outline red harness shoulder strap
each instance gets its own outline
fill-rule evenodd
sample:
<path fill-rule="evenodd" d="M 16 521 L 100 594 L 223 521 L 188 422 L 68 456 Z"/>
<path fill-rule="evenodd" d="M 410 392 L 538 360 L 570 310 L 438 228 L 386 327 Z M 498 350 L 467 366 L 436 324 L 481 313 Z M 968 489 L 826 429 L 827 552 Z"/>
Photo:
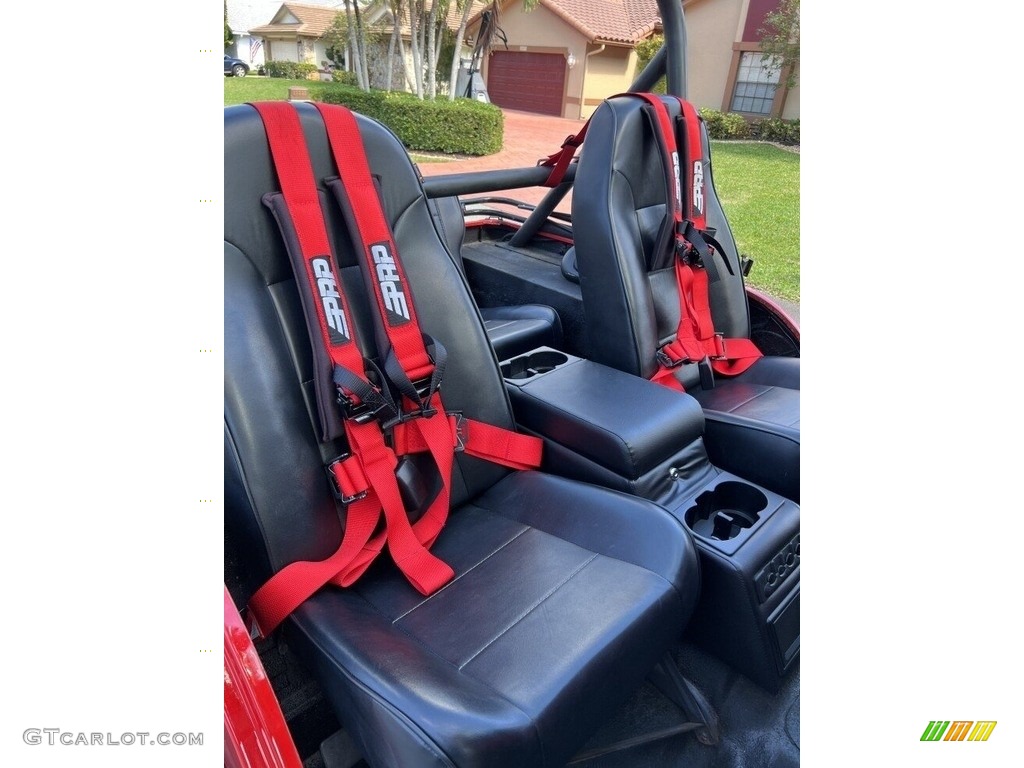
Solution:
<path fill-rule="evenodd" d="M 624 92 L 611 98 L 628 97 L 641 99 L 651 106 L 664 157 L 671 215 L 673 249 L 680 305 L 680 318 L 675 339 L 658 351 L 658 368 L 651 378 L 657 382 L 682 391 L 682 386 L 675 377 L 673 370 L 684 363 L 709 361 L 714 371 L 724 375 L 740 374 L 762 356 L 751 340 L 744 338 L 725 338 L 715 331 L 710 309 L 708 268 L 714 268 L 713 249 L 707 242 L 706 198 L 699 116 L 692 104 L 675 96 L 681 107 L 685 142 L 683 148 L 677 145 L 675 125 L 662 99 L 657 94 Z M 553 168 L 544 186 L 552 187 L 560 183 L 577 149 L 583 143 L 590 123 L 589 119 L 578 133 L 567 138 L 560 149 L 538 164 Z"/>
<path fill-rule="evenodd" d="M 254 594 L 248 605 L 257 630 L 265 636 L 301 603 L 329 581 L 346 587 L 355 581 L 375 559 L 386 542 L 399 567 L 418 590 L 428 595 L 455 576 L 451 568 L 429 553 L 412 532 L 395 477 L 397 457 L 385 441 L 381 426 L 374 418 L 344 418 L 344 430 L 352 453 L 330 467 L 348 502 L 344 534 L 338 550 L 324 561 L 295 561 L 278 572 Z M 295 230 L 300 252 L 293 261 L 302 302 L 312 304 L 341 394 L 351 406 L 367 405 L 376 389 L 366 378 L 347 299 L 334 271 L 335 264 L 325 226 L 315 178 L 295 107 L 285 102 L 254 103 L 263 120 L 283 196 Z M 384 531 L 374 535 L 383 508 L 385 519 Z"/>
<path fill-rule="evenodd" d="M 423 333 L 418 320 L 412 291 L 372 176 L 354 114 L 343 106 L 316 104 L 323 118 L 340 179 L 329 184 L 350 221 L 354 242 L 363 254 L 364 274 L 374 296 L 380 322 L 391 349 L 385 353 L 385 372 L 402 394 L 404 409 L 410 416 L 395 426 L 394 439 L 398 454 L 429 449 L 445 482 L 444 489 L 414 528 L 424 541 L 433 539 L 445 519 L 450 498 L 450 475 L 454 450 L 517 469 L 536 468 L 541 464 L 542 440 L 463 417 L 435 418 L 436 413 L 446 414 L 439 389 L 443 372 L 444 347 L 432 339 L 436 360 L 427 351 L 428 336 Z"/>
<path fill-rule="evenodd" d="M 684 363 L 699 363 L 707 359 L 716 373 L 735 376 L 750 367 L 761 355 L 751 340 L 744 338 L 725 338 L 715 331 L 709 299 L 709 269 L 714 268 L 714 248 L 707 241 L 706 194 L 699 114 L 691 103 L 674 96 L 681 108 L 681 122 L 685 145 L 678 146 L 673 120 L 660 96 L 647 93 L 630 95 L 643 99 L 652 107 L 664 150 L 672 207 L 674 261 L 680 305 L 680 316 L 675 339 L 661 348 L 657 354 L 659 366 L 651 379 L 672 388 L 683 389 L 674 374 L 674 369 Z"/>
<path fill-rule="evenodd" d="M 444 525 L 448 513 L 454 452 L 461 451 L 518 469 L 536 468 L 540 463 L 543 441 L 445 412 L 439 391 L 445 353 L 441 344 L 427 342 L 420 329 L 406 275 L 370 171 L 355 117 L 345 108 L 319 105 L 340 176 L 338 183 L 354 243 L 363 254 L 362 267 L 372 291 L 388 347 L 383 354 L 385 372 L 401 394 L 397 415 L 390 408 L 390 394 L 375 387 L 366 377 L 342 284 L 337 280 L 318 190 L 296 109 L 285 101 L 253 104 L 263 119 L 282 192 L 298 245 L 292 259 L 307 317 L 315 317 L 321 340 L 328 351 L 335 385 L 345 406 L 344 430 L 351 452 L 328 467 L 347 507 L 345 531 L 339 550 L 323 561 L 299 561 L 286 566 L 257 591 L 248 605 L 257 630 L 267 635 L 294 609 L 327 582 L 347 587 L 356 581 L 386 545 L 394 561 L 413 586 L 423 594 L 431 594 L 455 576 L 451 568 L 428 551 Z M 411 524 L 395 475 L 399 455 L 429 451 L 442 480 L 441 490 L 418 520 Z M 377 530 L 382 510 L 385 526 Z"/>
<path fill-rule="evenodd" d="M 589 118 L 579 132 L 566 138 L 559 150 L 538 163 L 539 166 L 552 168 L 551 172 L 543 184 L 543 186 L 554 188 L 561 183 L 578 147 L 582 145 L 590 124 Z"/>

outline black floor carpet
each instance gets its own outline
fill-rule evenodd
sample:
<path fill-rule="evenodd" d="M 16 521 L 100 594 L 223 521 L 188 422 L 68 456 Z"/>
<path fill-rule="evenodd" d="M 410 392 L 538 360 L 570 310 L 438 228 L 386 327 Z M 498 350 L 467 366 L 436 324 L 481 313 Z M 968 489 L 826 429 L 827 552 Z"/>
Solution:
<path fill-rule="evenodd" d="M 792 671 L 778 694 L 772 695 L 710 655 L 691 645 L 683 644 L 676 653 L 677 664 L 685 676 L 697 685 L 718 712 L 721 743 L 713 747 L 700 744 L 692 733 L 684 733 L 573 763 L 573 768 L 662 768 L 670 766 L 685 766 L 689 768 L 796 768 L 799 764 L 799 667 Z M 668 731 L 682 722 L 683 718 L 679 709 L 648 683 L 621 709 L 617 716 L 592 739 L 581 753 L 592 752 L 643 733 L 653 734 Z"/>
<path fill-rule="evenodd" d="M 690 644 L 682 644 L 675 653 L 676 662 L 682 673 L 700 689 L 713 706 L 719 718 L 720 743 L 713 747 L 700 744 L 693 733 L 682 733 L 571 762 L 571 768 L 798 768 L 800 760 L 799 667 L 792 670 L 778 694 L 772 695 L 712 656 Z M 598 752 L 645 735 L 678 731 L 685 718 L 679 709 L 648 682 L 624 705 L 614 718 L 591 739 L 579 755 Z M 318 752 L 306 761 L 305 768 L 322 768 L 326 764 Z M 365 762 L 359 761 L 354 768 L 369 768 Z"/>

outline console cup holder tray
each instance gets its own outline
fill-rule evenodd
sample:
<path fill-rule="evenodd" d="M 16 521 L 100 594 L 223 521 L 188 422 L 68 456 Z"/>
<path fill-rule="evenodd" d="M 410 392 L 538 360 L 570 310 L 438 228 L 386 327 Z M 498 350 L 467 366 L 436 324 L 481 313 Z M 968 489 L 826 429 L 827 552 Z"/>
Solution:
<path fill-rule="evenodd" d="M 501 374 L 504 379 L 517 382 L 522 382 L 552 371 L 558 367 L 576 359 L 569 355 L 547 347 L 541 347 L 500 363 Z"/>
<path fill-rule="evenodd" d="M 687 526 L 696 534 L 708 539 L 727 541 L 734 539 L 757 523 L 761 514 L 768 506 L 768 497 L 759 489 L 745 483 L 730 480 L 722 482 L 712 489 L 705 491 L 696 497 L 692 506 L 687 509 L 684 516 Z"/>

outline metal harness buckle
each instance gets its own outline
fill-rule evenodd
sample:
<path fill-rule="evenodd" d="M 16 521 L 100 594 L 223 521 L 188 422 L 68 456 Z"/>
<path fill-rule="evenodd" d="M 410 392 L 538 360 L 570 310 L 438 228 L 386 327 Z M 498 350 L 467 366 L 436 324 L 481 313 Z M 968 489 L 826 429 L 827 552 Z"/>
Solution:
<path fill-rule="evenodd" d="M 344 504 L 347 504 L 364 499 L 368 494 L 368 489 L 351 496 L 346 496 L 342 490 L 334 473 L 333 467 L 351 457 L 352 453 L 344 453 L 326 466 L 325 471 L 327 475 L 332 492 L 336 498 Z"/>

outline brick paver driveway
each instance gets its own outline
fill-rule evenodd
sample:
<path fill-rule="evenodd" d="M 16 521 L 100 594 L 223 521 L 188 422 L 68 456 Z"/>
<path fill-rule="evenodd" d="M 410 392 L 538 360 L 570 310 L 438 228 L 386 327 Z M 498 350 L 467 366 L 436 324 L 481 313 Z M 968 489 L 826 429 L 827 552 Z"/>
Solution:
<path fill-rule="evenodd" d="M 504 110 L 504 147 L 499 153 L 483 157 L 436 163 L 420 162 L 421 173 L 425 176 L 535 166 L 538 160 L 551 154 L 559 148 L 566 137 L 578 132 L 585 122 L 511 110 Z M 508 195 L 532 204 L 538 203 L 546 192 L 546 188 L 528 188 L 511 191 Z M 559 205 L 558 210 L 569 212 L 571 193 Z"/>

